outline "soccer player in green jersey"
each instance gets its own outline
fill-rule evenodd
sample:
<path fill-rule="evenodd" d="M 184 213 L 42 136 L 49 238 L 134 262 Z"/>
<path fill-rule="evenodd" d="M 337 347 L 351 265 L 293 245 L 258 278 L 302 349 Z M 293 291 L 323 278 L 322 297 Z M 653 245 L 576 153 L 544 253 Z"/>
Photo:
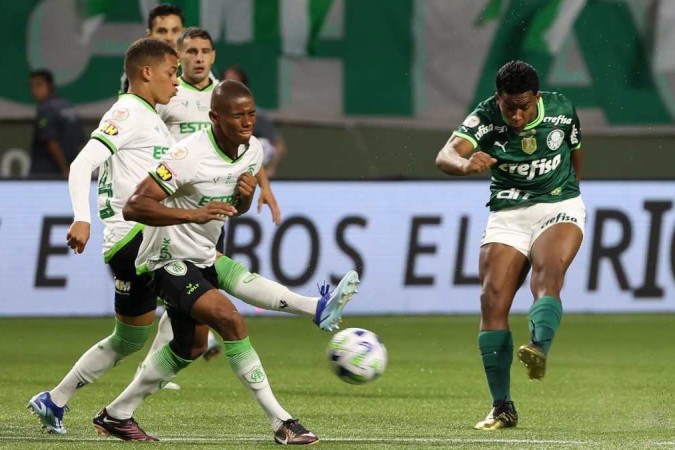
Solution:
<path fill-rule="evenodd" d="M 523 283 L 528 272 L 532 270 L 530 287 L 534 300 L 528 315 L 531 341 L 518 349 L 518 357 L 525 365 L 530 379 L 539 380 L 544 377 L 547 358 L 554 335 L 562 316 L 561 292 L 566 271 L 580 248 L 584 234 L 585 212 L 578 184 L 582 164 L 581 135 L 578 117 L 570 101 L 559 93 L 539 91 L 539 79 L 534 67 L 521 61 L 511 61 L 500 68 L 496 76 L 496 94 L 479 104 L 452 135 L 437 157 L 436 166 L 447 175 L 468 175 L 491 170 L 490 214 L 480 248 L 479 271 L 481 283 L 481 319 L 478 343 L 493 403 L 493 407 L 486 419 L 476 424 L 475 429 L 490 430 L 516 426 L 518 417 L 510 395 L 510 368 L 513 357 L 513 342 L 507 318 L 516 292 Z"/>

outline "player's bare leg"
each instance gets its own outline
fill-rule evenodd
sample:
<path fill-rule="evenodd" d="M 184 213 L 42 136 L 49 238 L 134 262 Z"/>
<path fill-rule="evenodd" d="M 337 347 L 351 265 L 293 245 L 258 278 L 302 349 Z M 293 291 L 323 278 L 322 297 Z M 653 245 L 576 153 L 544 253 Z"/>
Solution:
<path fill-rule="evenodd" d="M 513 343 L 508 320 L 508 316 L 515 293 L 522 283 L 529 267 L 526 257 L 513 247 L 497 243 L 490 243 L 481 247 L 479 269 L 482 286 L 481 299 L 481 321 L 478 342 L 485 372 L 492 399 L 492 408 L 485 420 L 476 424 L 475 428 L 481 430 L 490 430 L 516 426 L 518 417 L 510 397 L 510 369 L 513 357 Z"/>
<path fill-rule="evenodd" d="M 529 319 L 531 342 L 520 347 L 518 351 L 518 356 L 521 362 L 526 366 L 529 378 L 533 380 L 540 380 L 545 376 L 547 356 L 556 330 L 560 323 L 562 315 L 562 304 L 560 298 L 566 272 L 577 253 L 582 242 L 583 236 L 581 230 L 576 225 L 569 223 L 563 223 L 554 225 L 542 233 L 535 241 L 532 247 L 530 256 L 532 263 L 531 291 L 535 300 L 530 310 Z"/>

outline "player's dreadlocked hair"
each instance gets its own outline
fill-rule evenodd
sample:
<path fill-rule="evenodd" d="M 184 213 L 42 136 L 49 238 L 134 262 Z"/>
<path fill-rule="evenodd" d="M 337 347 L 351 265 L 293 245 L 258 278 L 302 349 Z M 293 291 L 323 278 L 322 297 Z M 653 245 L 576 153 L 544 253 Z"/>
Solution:
<path fill-rule="evenodd" d="M 179 7 L 169 4 L 160 4 L 152 9 L 149 13 L 148 18 L 148 29 L 151 30 L 153 29 L 154 20 L 159 17 L 163 17 L 171 15 L 175 15 L 179 17 L 182 25 L 184 23 L 184 19 L 182 11 Z"/>
<path fill-rule="evenodd" d="M 495 85 L 497 94 L 520 94 L 531 91 L 535 94 L 539 92 L 539 79 L 536 70 L 530 65 L 522 61 L 516 60 L 507 63 L 501 67 L 497 73 L 495 80 Z"/>
<path fill-rule="evenodd" d="M 125 72 L 130 79 L 137 77 L 140 69 L 144 66 L 154 63 L 160 63 L 165 59 L 166 55 L 173 55 L 177 57 L 177 52 L 167 43 L 151 38 L 144 38 L 136 41 L 128 48 L 125 54 L 124 65 Z"/>

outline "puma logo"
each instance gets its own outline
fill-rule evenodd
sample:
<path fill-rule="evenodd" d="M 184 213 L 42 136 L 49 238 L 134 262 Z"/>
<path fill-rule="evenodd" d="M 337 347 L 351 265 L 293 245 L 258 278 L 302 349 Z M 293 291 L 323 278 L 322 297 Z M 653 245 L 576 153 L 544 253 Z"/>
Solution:
<path fill-rule="evenodd" d="M 494 145 L 500 147 L 501 147 L 503 152 L 507 152 L 506 147 L 506 143 L 507 145 L 508 141 L 503 143 L 501 143 L 497 141 L 495 141 Z"/>

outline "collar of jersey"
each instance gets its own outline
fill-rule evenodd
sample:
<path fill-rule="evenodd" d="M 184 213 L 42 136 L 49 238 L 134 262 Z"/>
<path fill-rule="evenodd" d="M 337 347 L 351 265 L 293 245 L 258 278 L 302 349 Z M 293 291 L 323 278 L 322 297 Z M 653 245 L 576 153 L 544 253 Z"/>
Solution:
<path fill-rule="evenodd" d="M 179 85 L 187 89 L 198 92 L 207 92 L 212 90 L 216 86 L 215 85 L 211 79 L 209 77 L 209 84 L 203 88 L 201 89 L 198 88 L 192 85 L 186 81 L 182 77 L 178 77 L 178 81 Z"/>
<path fill-rule="evenodd" d="M 524 131 L 529 130 L 535 127 L 541 123 L 544 117 L 545 113 L 544 108 L 543 99 L 540 95 L 540 97 L 537 104 L 538 110 L 538 114 L 536 118 L 531 122 L 527 124 L 524 128 Z"/>
<path fill-rule="evenodd" d="M 157 113 L 156 109 L 146 100 L 143 98 L 135 94 L 131 93 L 125 93 L 120 95 L 120 97 L 128 97 L 136 99 L 138 101 L 151 111 L 154 113 Z"/>
<path fill-rule="evenodd" d="M 219 146 L 214 136 L 212 125 L 207 130 L 208 137 L 214 149 L 217 153 L 224 161 L 229 163 L 233 163 L 237 159 L 238 159 L 245 154 L 248 149 L 250 144 L 247 144 L 243 153 L 237 156 L 235 160 L 231 159 Z"/>

